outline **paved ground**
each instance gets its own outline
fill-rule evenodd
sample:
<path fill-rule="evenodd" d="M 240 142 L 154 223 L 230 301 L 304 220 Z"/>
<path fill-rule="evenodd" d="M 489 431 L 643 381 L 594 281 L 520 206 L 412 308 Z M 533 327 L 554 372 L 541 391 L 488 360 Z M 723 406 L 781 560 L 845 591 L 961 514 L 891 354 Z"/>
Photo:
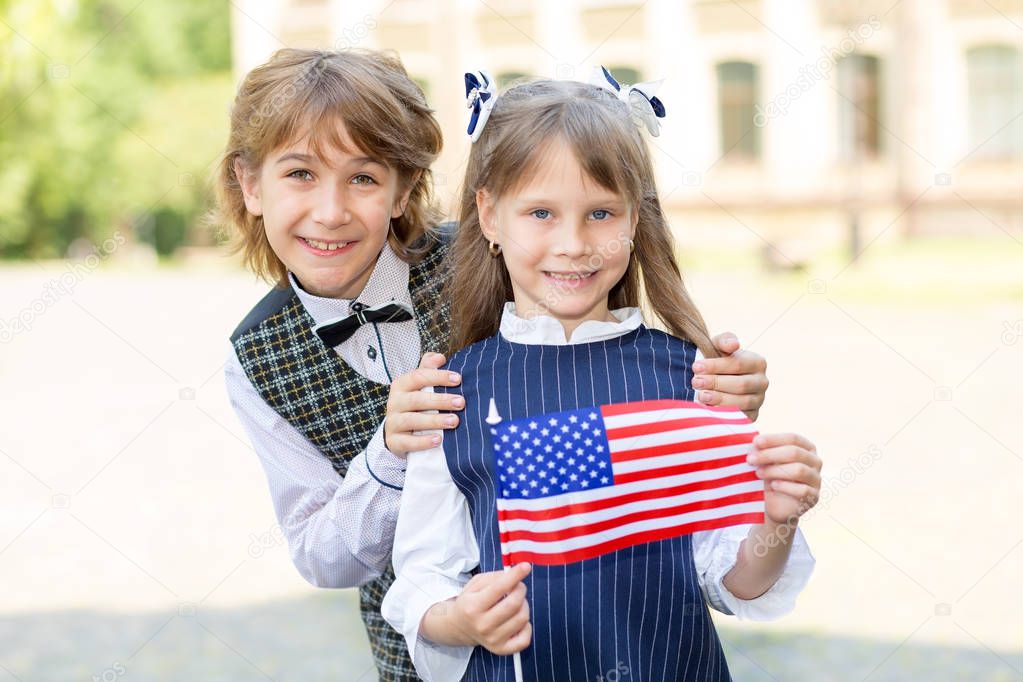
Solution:
<path fill-rule="evenodd" d="M 318 591 L 300 580 L 278 538 L 262 472 L 227 404 L 220 372 L 229 331 L 264 288 L 236 270 L 206 265 L 156 269 L 125 266 L 73 272 L 58 263 L 0 267 L 0 500 L 0 680 L 346 680 L 373 679 L 351 592 Z M 772 385 L 761 428 L 811 434 L 826 459 L 825 499 L 803 524 L 818 559 L 817 573 L 792 616 L 768 625 L 719 620 L 736 680 L 1023 680 L 1023 533 L 1017 520 L 1023 516 L 1023 435 L 1018 427 L 1023 369 L 1023 273 L 1010 287 L 974 285 L 952 262 L 929 270 L 958 295 L 945 297 L 937 284 L 920 297 L 903 279 L 888 290 L 868 272 L 767 278 L 744 269 L 696 270 L 691 285 L 714 330 L 731 329 L 769 359 Z M 32 329 L 16 329 L 10 321 L 19 317 Z"/>

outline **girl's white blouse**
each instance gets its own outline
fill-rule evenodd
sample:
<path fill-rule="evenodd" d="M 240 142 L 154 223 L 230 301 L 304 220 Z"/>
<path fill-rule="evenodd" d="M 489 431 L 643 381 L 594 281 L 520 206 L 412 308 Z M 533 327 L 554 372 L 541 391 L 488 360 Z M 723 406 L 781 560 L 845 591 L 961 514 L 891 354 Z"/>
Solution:
<path fill-rule="evenodd" d="M 442 444 L 428 450 L 409 454 L 394 544 L 393 563 L 397 576 L 382 605 L 383 617 L 405 637 L 416 669 L 423 680 L 461 680 L 472 652 L 472 647 L 439 646 L 418 635 L 422 617 L 432 605 L 458 595 L 479 563 L 479 550 L 472 528 L 468 502 L 451 478 Z M 784 615 L 794 609 L 796 598 L 808 581 L 816 562 L 801 531 L 797 529 L 788 562 L 781 576 L 769 590 L 753 600 L 743 600 L 733 596 L 721 582 L 736 562 L 739 547 L 752 526 L 740 525 L 717 530 L 693 533 L 693 549 L 700 587 L 708 603 L 719 612 L 751 620 L 770 620 Z M 644 323 L 640 308 L 624 308 L 611 311 L 617 322 L 585 321 L 566 340 L 561 323 L 551 316 L 517 317 L 513 303 L 505 304 L 499 333 L 508 341 L 523 344 L 560 345 L 597 342 L 624 335 Z"/>

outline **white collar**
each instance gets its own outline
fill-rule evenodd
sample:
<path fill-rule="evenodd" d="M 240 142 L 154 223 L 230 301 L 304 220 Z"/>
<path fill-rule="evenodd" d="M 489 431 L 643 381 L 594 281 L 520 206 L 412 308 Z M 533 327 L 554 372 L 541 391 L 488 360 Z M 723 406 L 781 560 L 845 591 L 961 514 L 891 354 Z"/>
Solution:
<path fill-rule="evenodd" d="M 317 325 L 349 315 L 351 303 L 358 301 L 370 307 L 394 301 L 412 306 L 411 294 L 408 289 L 409 277 L 409 266 L 394 253 L 389 244 L 385 242 L 363 291 L 354 299 L 333 298 L 317 296 L 304 290 L 290 271 L 288 274 L 289 282 L 300 300 Z"/>
<path fill-rule="evenodd" d="M 596 342 L 618 337 L 636 329 L 644 322 L 641 310 L 636 307 L 627 307 L 610 311 L 617 322 L 590 320 L 582 322 L 573 332 L 570 339 L 566 340 L 563 326 L 557 319 L 548 315 L 537 315 L 526 319 L 516 315 L 514 302 L 507 302 L 504 306 L 500 327 L 500 334 L 509 342 L 532 345 L 567 345 Z"/>

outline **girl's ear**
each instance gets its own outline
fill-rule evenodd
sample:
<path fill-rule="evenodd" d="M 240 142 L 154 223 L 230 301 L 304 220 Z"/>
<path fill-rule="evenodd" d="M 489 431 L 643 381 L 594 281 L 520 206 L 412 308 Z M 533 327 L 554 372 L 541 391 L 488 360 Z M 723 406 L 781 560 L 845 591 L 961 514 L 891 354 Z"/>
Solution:
<path fill-rule="evenodd" d="M 243 194 L 244 202 L 247 210 L 254 216 L 262 216 L 260 182 L 259 184 L 258 173 L 251 171 L 242 161 L 240 157 L 234 158 L 234 170 Z"/>
<path fill-rule="evenodd" d="M 392 209 L 391 219 L 400 218 L 406 209 L 412 191 L 415 187 L 422 175 L 422 171 L 418 169 L 409 179 L 403 192 L 396 200 Z"/>
<path fill-rule="evenodd" d="M 476 203 L 480 226 L 484 236 L 488 241 L 497 242 L 497 232 L 494 228 L 494 221 L 496 210 L 494 198 L 484 187 L 476 191 Z"/>

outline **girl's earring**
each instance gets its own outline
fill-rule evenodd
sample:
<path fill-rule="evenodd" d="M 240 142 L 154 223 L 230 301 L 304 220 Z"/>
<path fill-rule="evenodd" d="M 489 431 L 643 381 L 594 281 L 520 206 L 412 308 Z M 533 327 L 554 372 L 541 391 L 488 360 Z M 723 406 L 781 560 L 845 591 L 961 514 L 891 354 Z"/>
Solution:
<path fill-rule="evenodd" d="M 635 244 L 634 240 L 630 239 L 627 239 L 628 243 L 629 249 L 630 254 L 634 252 L 635 250 Z"/>
<path fill-rule="evenodd" d="M 501 252 L 501 246 L 497 244 L 493 241 L 490 241 L 488 249 L 491 257 L 496 258 Z"/>

